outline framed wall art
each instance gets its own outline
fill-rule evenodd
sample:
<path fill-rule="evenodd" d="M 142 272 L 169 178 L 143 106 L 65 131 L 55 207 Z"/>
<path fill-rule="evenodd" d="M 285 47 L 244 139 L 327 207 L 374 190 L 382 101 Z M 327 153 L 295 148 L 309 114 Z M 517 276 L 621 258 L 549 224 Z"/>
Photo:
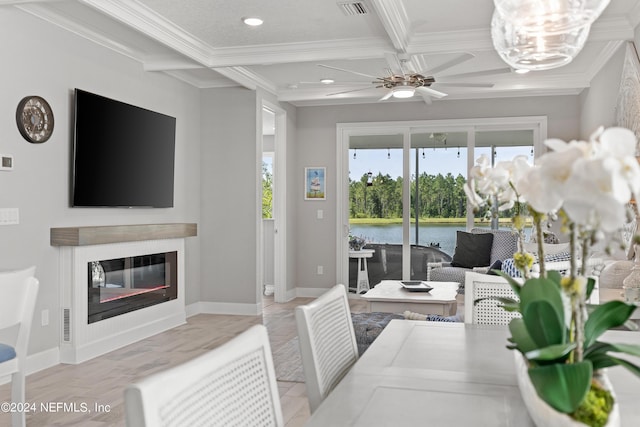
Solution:
<path fill-rule="evenodd" d="M 326 167 L 305 167 L 305 200 L 326 200 Z"/>

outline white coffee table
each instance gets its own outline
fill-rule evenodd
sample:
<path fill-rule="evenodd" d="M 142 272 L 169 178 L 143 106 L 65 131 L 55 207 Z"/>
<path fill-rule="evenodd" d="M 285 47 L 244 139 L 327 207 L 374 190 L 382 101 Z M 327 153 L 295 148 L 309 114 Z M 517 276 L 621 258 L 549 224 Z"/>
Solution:
<path fill-rule="evenodd" d="M 372 289 L 365 293 L 361 297 L 369 302 L 369 308 L 371 312 L 378 312 L 401 313 L 408 310 L 414 312 L 424 314 L 436 314 L 444 316 L 456 315 L 457 303 L 456 299 L 459 283 L 455 282 L 447 282 L 425 281 L 429 286 L 434 288 L 429 292 L 413 292 L 405 290 L 400 283 L 400 281 L 392 281 L 389 280 L 381 282 Z"/>

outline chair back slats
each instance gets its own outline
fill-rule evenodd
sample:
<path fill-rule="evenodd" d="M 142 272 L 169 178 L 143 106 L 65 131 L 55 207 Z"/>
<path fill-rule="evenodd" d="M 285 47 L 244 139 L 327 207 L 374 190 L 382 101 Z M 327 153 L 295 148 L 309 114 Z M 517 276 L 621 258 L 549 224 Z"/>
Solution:
<path fill-rule="evenodd" d="M 202 426 L 283 426 L 283 420 L 271 352 L 266 331 L 263 325 L 256 325 L 229 342 L 188 362 L 152 376 L 128 387 L 125 392 L 125 402 L 127 426 L 195 427 Z"/>
<path fill-rule="evenodd" d="M 509 312 L 503 309 L 498 301 L 494 300 L 483 300 L 474 305 L 473 310 L 473 315 L 474 323 L 478 324 L 493 325 L 508 325 L 511 320 L 516 317 L 521 317 L 519 313 L 515 312 Z M 505 297 L 518 299 L 513 291 L 507 283 L 489 283 L 476 281 L 473 285 L 473 290 L 474 300 L 491 297 Z"/>
<path fill-rule="evenodd" d="M 0 299 L 0 338 L 5 345 L 12 347 L 15 352 L 15 357 L 0 363 L 0 377 L 11 375 L 11 400 L 13 404 L 25 403 L 25 389 L 26 365 L 28 346 L 33 316 L 39 288 L 39 281 L 34 276 L 36 267 L 30 267 L 23 270 L 0 272 L 0 291 L 3 295 Z M 26 423 L 26 411 L 14 411 L 11 416 L 13 427 L 24 427 Z"/>
<path fill-rule="evenodd" d="M 358 350 L 347 297 L 344 285 L 336 285 L 320 297 L 306 305 L 296 307 L 296 319 L 307 391 L 311 412 L 313 412 L 346 374 L 358 359 Z"/>
<path fill-rule="evenodd" d="M 0 273 L 0 291 L 4 297 L 0 299 L 0 329 L 11 327 L 23 322 L 26 314 L 29 310 L 30 301 L 33 299 L 31 294 L 32 290 L 26 283 L 27 279 L 34 276 L 35 272 L 35 267 L 29 267 L 29 268 L 21 270 Z M 32 316 L 33 310 L 28 315 Z"/>

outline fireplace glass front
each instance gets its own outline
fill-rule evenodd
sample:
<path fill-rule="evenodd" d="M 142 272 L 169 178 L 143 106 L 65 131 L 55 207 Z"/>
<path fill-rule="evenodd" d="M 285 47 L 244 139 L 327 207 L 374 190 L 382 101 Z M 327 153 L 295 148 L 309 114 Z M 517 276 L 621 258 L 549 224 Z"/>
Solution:
<path fill-rule="evenodd" d="M 177 252 L 170 252 L 88 262 L 88 323 L 92 323 L 129 312 L 172 300 L 177 298 Z"/>

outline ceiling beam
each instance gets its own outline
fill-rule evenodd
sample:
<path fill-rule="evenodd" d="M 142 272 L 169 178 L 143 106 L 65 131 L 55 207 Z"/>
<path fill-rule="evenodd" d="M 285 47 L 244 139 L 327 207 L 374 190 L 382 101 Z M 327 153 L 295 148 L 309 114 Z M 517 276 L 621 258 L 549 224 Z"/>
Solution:
<path fill-rule="evenodd" d="M 375 12 L 378 16 L 392 44 L 396 51 L 402 53 L 406 52 L 410 41 L 411 31 L 411 27 L 409 18 L 402 2 L 395 0 L 369 0 Z"/>

